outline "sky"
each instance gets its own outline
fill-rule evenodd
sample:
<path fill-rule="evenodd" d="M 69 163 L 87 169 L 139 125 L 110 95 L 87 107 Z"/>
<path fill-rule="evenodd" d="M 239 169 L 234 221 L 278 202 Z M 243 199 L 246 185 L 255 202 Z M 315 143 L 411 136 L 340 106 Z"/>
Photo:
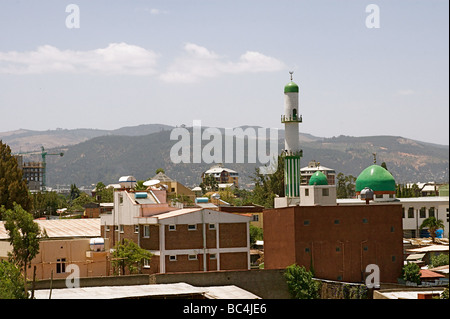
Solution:
<path fill-rule="evenodd" d="M 391 135 L 444 145 L 449 145 L 449 2 L 445 0 L 368 0 L 301 1 L 297 0 L 166 0 L 162 1 L 88 0 L 39 0 L 0 0 L 0 132 L 22 129 L 36 130 L 85 128 L 110 129 L 143 124 L 191 125 L 199 119 L 203 126 L 232 128 L 244 125 L 254 125 L 270 128 L 283 128 L 280 120 L 284 107 L 283 87 L 289 80 L 289 71 L 294 71 L 294 80 L 300 87 L 300 113 L 304 119 L 299 131 L 321 137 Z"/>

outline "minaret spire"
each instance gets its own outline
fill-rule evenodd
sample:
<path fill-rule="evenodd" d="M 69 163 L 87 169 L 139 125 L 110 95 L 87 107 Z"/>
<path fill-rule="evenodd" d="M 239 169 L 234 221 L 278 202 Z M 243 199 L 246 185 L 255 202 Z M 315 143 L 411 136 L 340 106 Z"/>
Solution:
<path fill-rule="evenodd" d="M 290 80 L 293 81 L 293 75 L 294 71 L 289 71 L 290 75 Z"/>

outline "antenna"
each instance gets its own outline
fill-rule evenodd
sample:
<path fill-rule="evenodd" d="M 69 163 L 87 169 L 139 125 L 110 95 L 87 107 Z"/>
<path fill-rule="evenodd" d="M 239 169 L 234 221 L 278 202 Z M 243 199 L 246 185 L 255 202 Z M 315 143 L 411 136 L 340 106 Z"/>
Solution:
<path fill-rule="evenodd" d="M 374 160 L 374 164 L 376 164 L 376 153 L 372 153 L 373 155 Z"/>

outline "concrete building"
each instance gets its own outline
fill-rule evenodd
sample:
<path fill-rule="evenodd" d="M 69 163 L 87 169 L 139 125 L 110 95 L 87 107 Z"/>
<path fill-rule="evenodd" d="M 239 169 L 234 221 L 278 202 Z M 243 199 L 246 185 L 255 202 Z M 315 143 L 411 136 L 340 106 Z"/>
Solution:
<path fill-rule="evenodd" d="M 65 278 L 70 274 L 69 269 L 69 265 L 77 265 L 80 277 L 107 276 L 109 273 L 109 241 L 100 237 L 100 219 L 96 218 L 88 219 L 37 220 L 35 222 L 39 225 L 40 229 L 46 231 L 48 238 L 41 239 L 39 252 L 35 258 L 31 261 L 31 271 L 28 271 L 28 277 L 32 280 L 33 270 L 36 265 L 36 279 L 41 280 L 51 278 L 52 274 L 54 279 Z M 4 222 L 0 221 L 0 259 L 7 259 L 9 253 L 12 249 L 8 241 L 8 235 L 4 227 Z M 96 245 L 92 244 L 95 239 Z"/>
<path fill-rule="evenodd" d="M 300 169 L 301 173 L 301 184 L 304 185 L 308 185 L 311 177 L 314 174 L 318 171 L 322 172 L 326 177 L 327 179 L 328 185 L 335 185 L 336 181 L 336 174 L 335 170 L 321 165 L 321 163 L 314 160 L 308 163 L 308 166 L 304 167 Z"/>
<path fill-rule="evenodd" d="M 231 169 L 223 167 L 223 165 L 222 164 L 218 164 L 213 166 L 202 174 L 202 178 L 203 182 L 206 176 L 210 176 L 214 177 L 218 184 L 234 184 L 235 188 L 239 186 L 239 173 Z"/>
<path fill-rule="evenodd" d="M 199 208 L 179 209 L 170 206 L 166 201 L 166 191 L 149 187 L 145 192 L 136 192 L 132 189 L 124 187 L 115 191 L 114 196 L 114 208 L 111 213 L 101 215 L 101 232 L 102 236 L 109 239 L 112 247 L 118 242 L 125 238 L 133 241 L 154 255 L 149 263 L 144 266 L 144 273 L 190 272 L 199 271 L 243 269 L 250 269 L 249 227 L 250 217 L 243 216 L 206 209 Z"/>
<path fill-rule="evenodd" d="M 193 203 L 195 200 L 195 193 L 190 189 L 186 187 L 182 184 L 171 178 L 166 175 L 165 173 L 160 172 L 151 179 L 155 180 L 159 180 L 161 185 L 162 184 L 167 187 L 167 195 L 173 197 L 183 196 L 187 198 Z"/>

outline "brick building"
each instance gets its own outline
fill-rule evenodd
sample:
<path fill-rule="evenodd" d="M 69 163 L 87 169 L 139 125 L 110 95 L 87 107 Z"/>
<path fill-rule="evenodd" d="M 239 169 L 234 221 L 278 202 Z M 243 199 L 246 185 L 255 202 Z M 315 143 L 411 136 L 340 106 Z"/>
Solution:
<path fill-rule="evenodd" d="M 380 282 L 396 282 L 401 273 L 403 262 L 402 229 L 402 205 L 388 205 L 329 206 L 299 206 L 282 208 L 264 211 L 265 269 L 271 269 L 284 268 L 294 263 L 305 266 L 309 270 L 313 265 L 315 276 L 319 278 L 352 282 L 362 282 L 365 277 L 365 269 L 368 264 L 375 264 L 380 267 Z"/>
<path fill-rule="evenodd" d="M 110 214 L 101 214 L 101 233 L 104 238 L 108 238 L 112 247 L 118 242 L 125 238 L 132 240 L 141 247 L 151 252 L 153 256 L 150 262 L 144 266 L 143 273 L 183 272 L 221 270 L 250 269 L 249 223 L 252 218 L 249 217 L 199 208 L 179 209 L 169 206 L 165 201 L 166 194 L 165 190 L 149 189 L 144 192 L 135 192 L 131 189 L 122 188 L 115 191 L 114 196 L 114 209 Z"/>

